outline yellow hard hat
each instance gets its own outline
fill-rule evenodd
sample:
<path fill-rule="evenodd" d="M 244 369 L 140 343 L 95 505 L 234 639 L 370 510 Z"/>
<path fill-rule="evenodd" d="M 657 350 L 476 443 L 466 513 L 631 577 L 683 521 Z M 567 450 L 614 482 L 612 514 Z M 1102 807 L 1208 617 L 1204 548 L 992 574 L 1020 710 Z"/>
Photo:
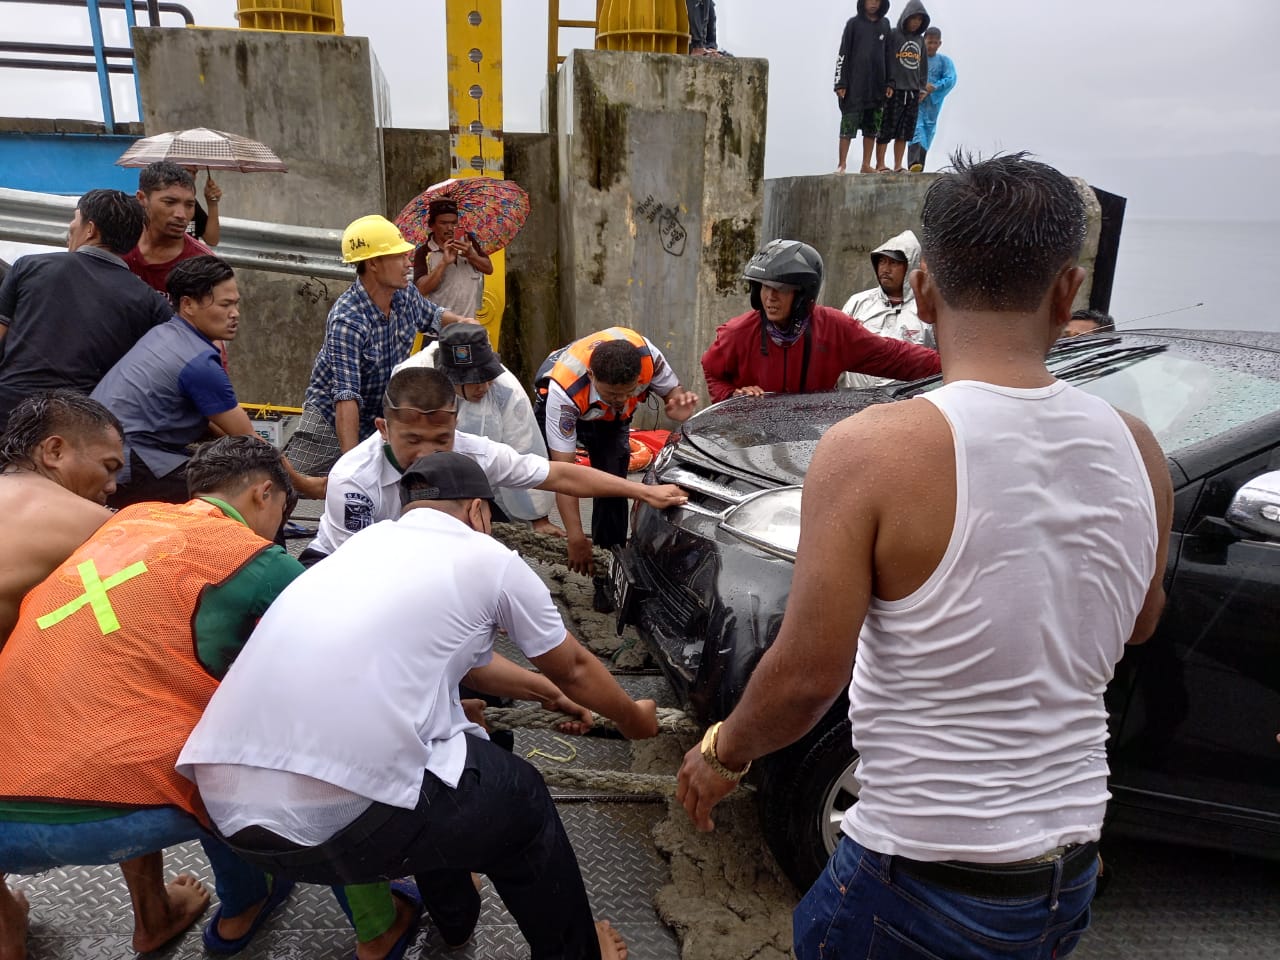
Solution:
<path fill-rule="evenodd" d="M 397 227 L 381 215 L 367 215 L 356 220 L 347 226 L 342 236 L 342 257 L 344 262 L 353 263 L 381 256 L 405 253 L 413 250 L 415 246 L 405 241 Z"/>

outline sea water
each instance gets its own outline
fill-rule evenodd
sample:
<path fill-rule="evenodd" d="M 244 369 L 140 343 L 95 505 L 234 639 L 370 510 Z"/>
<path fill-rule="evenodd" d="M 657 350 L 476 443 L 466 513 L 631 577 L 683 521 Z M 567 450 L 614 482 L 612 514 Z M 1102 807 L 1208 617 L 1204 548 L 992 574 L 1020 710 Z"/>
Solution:
<path fill-rule="evenodd" d="M 1125 218 L 1110 311 L 1121 329 L 1160 327 L 1222 329 L 1260 329 L 1280 332 L 1280 222 Z"/>

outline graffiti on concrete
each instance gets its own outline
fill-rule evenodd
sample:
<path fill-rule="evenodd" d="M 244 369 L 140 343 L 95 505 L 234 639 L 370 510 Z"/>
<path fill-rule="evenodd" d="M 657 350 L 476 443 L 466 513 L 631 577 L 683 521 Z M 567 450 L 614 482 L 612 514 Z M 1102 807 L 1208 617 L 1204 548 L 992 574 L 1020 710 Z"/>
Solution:
<path fill-rule="evenodd" d="M 662 247 L 668 254 L 679 257 L 684 254 L 688 237 L 687 231 L 680 222 L 678 208 L 674 205 L 666 205 L 659 202 L 650 194 L 637 208 L 637 214 L 649 222 L 657 224 Z"/>

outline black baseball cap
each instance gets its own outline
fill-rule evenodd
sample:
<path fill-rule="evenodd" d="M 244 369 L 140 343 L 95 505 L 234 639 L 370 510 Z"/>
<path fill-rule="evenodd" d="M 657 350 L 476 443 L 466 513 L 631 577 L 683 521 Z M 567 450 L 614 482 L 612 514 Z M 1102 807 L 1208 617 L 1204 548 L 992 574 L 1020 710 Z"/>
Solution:
<path fill-rule="evenodd" d="M 455 385 L 485 383 L 496 379 L 505 371 L 498 357 L 493 351 L 484 327 L 476 323 L 453 323 L 443 329 L 439 338 L 438 366 Z"/>
<path fill-rule="evenodd" d="M 482 467 L 469 457 L 450 451 L 437 451 L 418 458 L 404 472 L 399 482 L 400 500 L 402 507 L 414 501 L 433 500 L 469 500 L 477 498 L 492 501 L 495 497 Z"/>

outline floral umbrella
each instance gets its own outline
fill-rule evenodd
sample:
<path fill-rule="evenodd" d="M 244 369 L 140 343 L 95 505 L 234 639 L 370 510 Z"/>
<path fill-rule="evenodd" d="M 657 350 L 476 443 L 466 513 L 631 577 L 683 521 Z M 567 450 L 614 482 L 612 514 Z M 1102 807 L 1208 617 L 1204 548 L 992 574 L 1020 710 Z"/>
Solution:
<path fill-rule="evenodd" d="M 260 142 L 233 134 L 205 128 L 194 128 L 164 133 L 138 140 L 115 162 L 121 167 L 144 167 L 155 161 L 170 161 L 182 166 L 245 172 L 285 172 L 288 168 L 272 150 Z"/>
<path fill-rule="evenodd" d="M 407 204 L 396 218 L 396 225 L 407 240 L 417 245 L 425 243 L 431 233 L 427 224 L 430 201 L 440 199 L 451 199 L 458 205 L 459 233 L 472 235 L 484 253 L 491 254 L 506 247 L 521 230 L 530 211 L 530 201 L 527 192 L 513 181 L 478 176 L 444 181 L 430 187 Z"/>

